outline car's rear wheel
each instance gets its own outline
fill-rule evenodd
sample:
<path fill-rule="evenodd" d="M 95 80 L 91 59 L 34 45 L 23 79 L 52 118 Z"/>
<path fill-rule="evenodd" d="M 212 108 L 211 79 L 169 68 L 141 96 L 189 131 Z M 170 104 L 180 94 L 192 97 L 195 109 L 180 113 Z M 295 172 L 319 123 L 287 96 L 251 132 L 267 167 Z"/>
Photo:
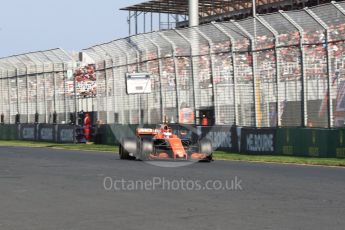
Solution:
<path fill-rule="evenodd" d="M 154 143 L 152 141 L 146 140 L 142 140 L 140 144 L 140 157 L 139 155 L 140 160 L 145 160 L 149 159 L 149 155 L 154 152 Z"/>
<path fill-rule="evenodd" d="M 120 159 L 130 159 L 132 158 L 131 155 L 135 156 L 136 155 L 138 151 L 137 150 L 137 142 L 136 138 L 124 138 L 121 143 L 119 151 L 120 157 Z"/>
<path fill-rule="evenodd" d="M 198 146 L 199 150 L 199 152 L 207 155 L 206 161 L 212 161 L 213 157 L 213 155 L 212 157 L 213 151 L 212 142 L 208 139 L 201 139 L 203 140 L 199 140 Z"/>

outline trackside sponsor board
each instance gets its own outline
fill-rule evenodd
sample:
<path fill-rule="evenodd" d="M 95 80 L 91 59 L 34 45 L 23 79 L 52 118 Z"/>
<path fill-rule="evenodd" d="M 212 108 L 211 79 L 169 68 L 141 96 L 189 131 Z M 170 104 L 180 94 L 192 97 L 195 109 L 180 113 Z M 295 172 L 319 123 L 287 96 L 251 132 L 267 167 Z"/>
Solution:
<path fill-rule="evenodd" d="M 274 154 L 275 152 L 275 136 L 276 134 L 275 129 L 258 129 L 242 128 L 238 138 L 241 138 L 241 147 L 240 152 L 243 152 L 257 154 L 261 154 L 265 153 L 270 154 Z"/>
<path fill-rule="evenodd" d="M 212 143 L 214 149 L 225 150 L 229 150 L 234 152 L 238 152 L 238 140 L 237 136 L 236 129 L 235 127 L 227 126 L 215 126 L 211 127 L 198 127 L 199 131 L 201 135 L 201 138 L 205 138 L 210 140 Z"/>
<path fill-rule="evenodd" d="M 345 157 L 345 129 L 330 129 L 308 128 L 301 128 L 297 127 L 295 128 L 281 128 L 277 129 L 276 144 L 276 151 L 278 154 L 289 155 L 307 156 L 314 157 L 337 157 L 341 158 Z"/>
<path fill-rule="evenodd" d="M 25 140 L 35 140 L 36 138 L 36 134 L 37 128 L 36 130 L 36 125 L 32 124 L 21 124 L 20 127 L 20 139 Z"/>
<path fill-rule="evenodd" d="M 66 143 L 73 143 L 75 139 L 75 128 L 74 126 L 60 125 L 58 127 L 58 131 L 57 135 L 58 135 L 57 141 L 59 142 Z"/>
<path fill-rule="evenodd" d="M 41 141 L 54 141 L 55 139 L 55 127 L 54 125 L 50 125 L 40 124 L 38 130 L 38 139 Z"/>

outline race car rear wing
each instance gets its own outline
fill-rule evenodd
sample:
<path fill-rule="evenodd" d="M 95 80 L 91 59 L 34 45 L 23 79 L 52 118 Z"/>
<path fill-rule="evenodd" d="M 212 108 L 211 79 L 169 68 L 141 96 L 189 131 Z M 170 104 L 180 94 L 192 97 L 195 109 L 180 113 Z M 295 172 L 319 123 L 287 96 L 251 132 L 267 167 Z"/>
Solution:
<path fill-rule="evenodd" d="M 137 128 L 136 133 L 138 136 L 143 135 L 155 135 L 159 132 L 155 129 L 147 128 Z"/>

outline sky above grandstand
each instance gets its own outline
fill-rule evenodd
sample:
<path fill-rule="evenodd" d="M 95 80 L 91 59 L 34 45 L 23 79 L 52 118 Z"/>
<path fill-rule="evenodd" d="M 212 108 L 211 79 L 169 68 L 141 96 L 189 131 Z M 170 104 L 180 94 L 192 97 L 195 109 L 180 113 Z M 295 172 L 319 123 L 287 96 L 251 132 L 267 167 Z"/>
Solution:
<path fill-rule="evenodd" d="M 89 0 L 6 0 L 1 2 L 0 25 L 0 57 L 3 57 L 27 52 L 36 51 L 54 48 L 62 48 L 68 51 L 77 51 L 102 42 L 106 42 L 118 38 L 128 36 L 128 28 L 127 21 L 128 12 L 119 10 L 119 8 L 146 1 L 144 0 L 99 0 L 95 1 Z"/>

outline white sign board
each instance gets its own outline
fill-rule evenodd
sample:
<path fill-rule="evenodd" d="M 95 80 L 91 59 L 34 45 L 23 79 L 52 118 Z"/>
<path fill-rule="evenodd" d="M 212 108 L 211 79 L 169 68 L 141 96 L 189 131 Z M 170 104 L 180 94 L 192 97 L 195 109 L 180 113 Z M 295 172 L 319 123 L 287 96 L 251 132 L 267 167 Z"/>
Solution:
<path fill-rule="evenodd" d="M 146 94 L 151 93 L 151 78 L 150 74 L 146 73 L 127 73 L 126 76 L 126 82 L 127 90 L 127 94 Z"/>

